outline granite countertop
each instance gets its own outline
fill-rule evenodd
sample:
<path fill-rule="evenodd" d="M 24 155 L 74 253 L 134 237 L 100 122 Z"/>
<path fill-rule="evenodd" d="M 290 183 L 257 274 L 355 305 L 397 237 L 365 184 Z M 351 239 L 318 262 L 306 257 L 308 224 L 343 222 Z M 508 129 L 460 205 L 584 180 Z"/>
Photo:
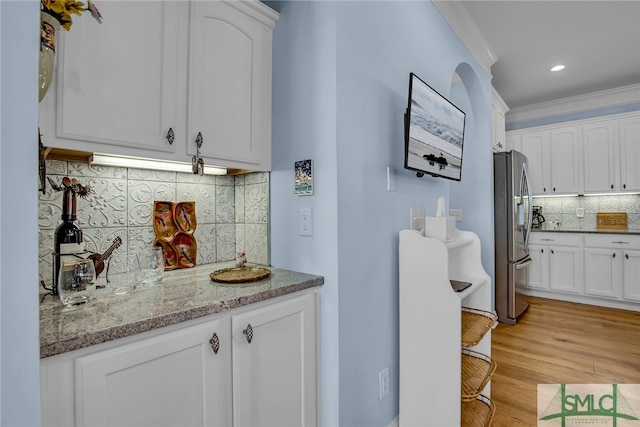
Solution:
<path fill-rule="evenodd" d="M 532 228 L 532 232 L 553 232 L 576 233 L 604 234 L 640 234 L 640 230 L 611 230 L 593 229 L 595 228 L 587 229 L 559 228 L 560 229 L 540 228 Z"/>
<path fill-rule="evenodd" d="M 270 278 L 249 283 L 231 284 L 213 282 L 209 276 L 212 271 L 235 266 L 233 261 L 165 272 L 162 283 L 157 286 L 139 286 L 127 295 L 116 295 L 108 288 L 96 290 L 94 297 L 89 303 L 66 309 L 57 296 L 44 296 L 40 304 L 40 357 L 44 358 L 193 319 L 309 288 L 322 285 L 324 277 L 264 266 L 259 266 L 271 269 Z M 98 282 L 106 280 L 101 276 Z"/>

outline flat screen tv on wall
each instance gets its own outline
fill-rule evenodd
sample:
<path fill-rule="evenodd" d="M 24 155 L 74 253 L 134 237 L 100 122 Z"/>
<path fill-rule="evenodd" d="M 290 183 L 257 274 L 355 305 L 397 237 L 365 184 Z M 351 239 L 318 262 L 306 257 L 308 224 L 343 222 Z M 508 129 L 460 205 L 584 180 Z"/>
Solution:
<path fill-rule="evenodd" d="M 466 114 L 413 73 L 410 74 L 408 105 L 405 116 L 405 168 L 416 171 L 418 177 L 427 175 L 461 181 L 465 121 Z"/>

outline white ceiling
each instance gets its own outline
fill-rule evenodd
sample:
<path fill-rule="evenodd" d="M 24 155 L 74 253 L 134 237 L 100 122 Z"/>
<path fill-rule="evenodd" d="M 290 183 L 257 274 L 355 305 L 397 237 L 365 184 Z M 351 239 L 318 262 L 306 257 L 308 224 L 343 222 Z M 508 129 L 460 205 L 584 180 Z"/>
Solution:
<path fill-rule="evenodd" d="M 508 106 L 513 108 L 640 83 L 640 0 L 619 1 L 615 0 L 529 1 L 519 0 L 499 1 L 471 0 L 457 2 L 466 9 L 497 59 L 490 70 L 493 76 L 492 84 Z M 558 63 L 566 65 L 566 70 L 554 73 L 548 70 Z"/>

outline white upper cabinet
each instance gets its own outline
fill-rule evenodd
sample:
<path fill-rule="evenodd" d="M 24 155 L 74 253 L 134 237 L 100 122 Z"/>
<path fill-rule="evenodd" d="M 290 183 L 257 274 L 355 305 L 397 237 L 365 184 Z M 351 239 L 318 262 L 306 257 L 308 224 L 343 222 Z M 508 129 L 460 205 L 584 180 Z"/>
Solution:
<path fill-rule="evenodd" d="M 189 108 L 189 134 L 188 152 L 195 155 L 196 146 L 193 142 L 200 131 L 203 138 L 201 153 L 206 157 L 224 160 L 224 163 L 236 167 L 263 170 L 270 170 L 271 120 L 271 106 L 272 50 L 271 35 L 276 16 L 265 8 L 257 8 L 255 3 L 245 2 L 195 1 L 192 5 L 190 57 Z"/>
<path fill-rule="evenodd" d="M 74 150 L 103 152 L 170 159 L 180 154 L 176 149 L 177 144 L 170 144 L 166 137 L 170 129 L 177 133 L 184 132 L 186 117 L 182 84 L 185 80 L 186 55 L 182 46 L 186 41 L 188 3 L 181 2 L 113 1 L 100 5 L 103 21 L 102 25 L 87 16 L 75 18 L 70 32 L 59 31 L 61 40 L 56 58 L 57 68 L 54 75 L 55 80 L 40 106 L 40 126 L 45 146 Z M 142 21 L 156 24 L 141 26 Z"/>
<path fill-rule="evenodd" d="M 584 191 L 587 193 L 603 193 L 617 191 L 616 174 L 615 145 L 615 121 L 611 120 L 606 120 L 592 123 L 588 123 L 583 126 L 583 144 L 584 166 Z"/>
<path fill-rule="evenodd" d="M 636 192 L 640 191 L 640 113 L 636 115 L 619 120 L 620 161 L 621 183 L 621 189 L 624 191 Z"/>
<path fill-rule="evenodd" d="M 271 74 L 272 32 L 278 14 L 258 1 L 227 2 L 219 1 L 109 1 L 100 6 L 104 23 L 100 24 L 89 18 L 75 19 L 71 30 L 63 35 L 57 55 L 56 82 L 40 105 L 40 126 L 45 146 L 58 148 L 189 162 L 196 149 L 195 139 L 200 132 L 203 138 L 201 153 L 206 164 L 239 169 L 270 171 L 271 135 Z"/>
<path fill-rule="evenodd" d="M 550 186 L 551 194 L 557 195 L 562 194 L 577 194 L 581 191 L 580 178 L 580 171 L 579 130 L 577 126 L 567 126 L 551 129 L 550 134 L 550 145 L 549 143 L 550 155 L 549 161 L 550 167 Z"/>
<path fill-rule="evenodd" d="M 506 137 L 508 150 L 512 148 L 522 152 L 528 157 L 533 194 L 538 196 L 549 195 L 594 194 L 616 192 L 640 192 L 640 170 L 637 166 L 640 162 L 640 114 L 636 112 L 595 119 L 576 121 L 569 124 L 538 127 L 508 132 Z"/>

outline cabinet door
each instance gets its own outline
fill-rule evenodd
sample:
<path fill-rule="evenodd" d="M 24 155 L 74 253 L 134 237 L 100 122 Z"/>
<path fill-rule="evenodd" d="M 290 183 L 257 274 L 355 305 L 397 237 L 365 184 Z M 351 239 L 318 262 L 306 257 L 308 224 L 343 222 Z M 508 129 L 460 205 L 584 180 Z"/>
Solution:
<path fill-rule="evenodd" d="M 72 32 L 63 32 L 57 59 L 55 99 L 51 98 L 53 90 L 49 91 L 42 104 L 40 124 L 45 146 L 96 152 L 175 159 L 176 144 L 171 145 L 167 138 L 168 129 L 173 129 L 177 138 L 185 132 L 186 47 L 188 7 L 187 2 L 165 1 L 107 1 L 99 6 L 105 21 L 100 25 L 90 17 L 74 19 Z"/>
<path fill-rule="evenodd" d="M 612 249 L 585 249 L 585 294 L 602 297 L 617 298 L 620 296 L 621 272 L 621 253 Z"/>
<path fill-rule="evenodd" d="M 540 195 L 551 194 L 550 188 L 548 188 L 548 179 L 549 171 L 545 169 L 548 167 L 546 158 L 549 140 L 549 131 L 527 133 L 522 135 L 521 150 L 528 160 L 528 169 L 532 187 L 532 191 L 534 195 Z"/>
<path fill-rule="evenodd" d="M 550 288 L 552 290 L 574 293 L 578 293 L 582 292 L 582 271 L 583 265 L 581 258 L 581 249 L 574 247 L 552 246 L 549 249 L 549 266 Z"/>
<path fill-rule="evenodd" d="M 195 154 L 197 134 L 201 133 L 203 140 L 201 151 L 206 163 L 221 159 L 225 165 L 254 170 L 270 170 L 271 104 L 271 46 L 272 28 L 251 15 L 261 5 L 249 8 L 247 2 L 196 1 L 192 3 L 189 77 L 189 134 L 187 146 L 190 154 Z"/>
<path fill-rule="evenodd" d="M 529 255 L 532 260 L 532 263 L 529 267 L 529 277 L 528 288 L 537 289 L 549 290 L 549 272 L 548 268 L 549 254 L 549 250 L 543 246 L 529 244 Z"/>
<path fill-rule="evenodd" d="M 515 134 L 508 132 L 505 137 L 505 142 L 506 146 L 505 147 L 506 151 L 512 150 L 512 149 L 517 151 L 519 152 L 523 152 L 522 149 L 522 144 L 521 135 L 519 134 Z"/>
<path fill-rule="evenodd" d="M 623 298 L 629 300 L 636 301 L 640 301 L 640 251 L 625 251 L 623 258 Z"/>
<path fill-rule="evenodd" d="M 228 317 L 78 358 L 75 362 L 76 425 L 98 425 L 121 426 L 145 425 L 162 426 L 193 425 L 204 426 L 231 426 L 231 380 L 230 369 L 231 347 Z M 209 341 L 215 331 L 220 340 L 220 350 L 215 354 Z"/>
<path fill-rule="evenodd" d="M 640 191 L 640 169 L 638 166 L 640 163 L 640 115 L 619 120 L 620 147 L 621 167 L 621 189 L 624 191 L 630 191 L 635 192 Z"/>
<path fill-rule="evenodd" d="M 577 194 L 581 192 L 580 183 L 580 178 L 579 133 L 578 126 L 569 126 L 550 130 L 550 152 L 550 178 L 551 194 Z"/>
<path fill-rule="evenodd" d="M 313 426 L 317 424 L 316 359 L 316 309 L 315 294 L 308 294 L 232 317 L 233 347 L 233 417 L 235 426 Z"/>
<path fill-rule="evenodd" d="M 613 120 L 583 125 L 583 132 L 584 177 L 584 189 L 585 193 L 597 193 L 610 192 L 616 190 L 615 136 Z"/>

